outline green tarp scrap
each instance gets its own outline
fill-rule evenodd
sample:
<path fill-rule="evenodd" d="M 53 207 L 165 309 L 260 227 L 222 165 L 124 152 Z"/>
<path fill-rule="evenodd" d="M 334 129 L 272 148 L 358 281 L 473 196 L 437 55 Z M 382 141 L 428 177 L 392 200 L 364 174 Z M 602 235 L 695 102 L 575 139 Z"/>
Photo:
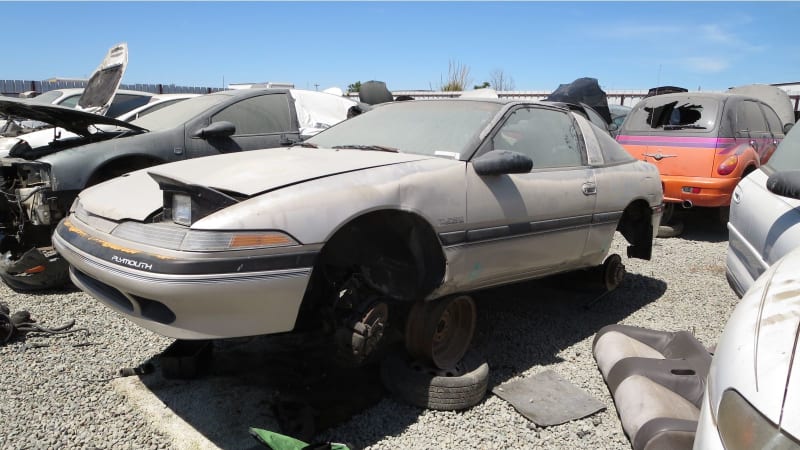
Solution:
<path fill-rule="evenodd" d="M 291 437 L 267 430 L 251 427 L 249 430 L 250 434 L 259 442 L 265 445 L 272 450 L 338 450 L 350 450 L 347 445 L 338 443 L 323 443 L 309 444 Z"/>

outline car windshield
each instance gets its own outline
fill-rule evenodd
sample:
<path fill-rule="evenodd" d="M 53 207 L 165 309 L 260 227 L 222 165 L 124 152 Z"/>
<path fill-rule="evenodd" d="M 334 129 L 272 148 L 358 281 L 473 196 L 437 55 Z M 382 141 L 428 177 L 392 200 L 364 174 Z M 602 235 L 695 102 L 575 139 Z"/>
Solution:
<path fill-rule="evenodd" d="M 479 134 L 494 117 L 503 105 L 495 102 L 464 100 L 419 100 L 387 104 L 343 122 L 317 135 L 305 142 L 319 147 L 336 148 L 357 148 L 365 150 L 394 151 L 444 157 L 465 160 L 476 144 Z"/>
<path fill-rule="evenodd" d="M 720 107 L 720 101 L 716 99 L 707 97 L 681 96 L 674 96 L 660 97 L 656 96 L 645 100 L 631 111 L 626 126 L 626 131 L 670 131 L 677 130 L 706 132 L 715 128 Z"/>
<path fill-rule="evenodd" d="M 51 103 L 62 95 L 62 91 L 57 90 L 53 90 L 43 93 L 38 96 L 31 99 L 31 103 L 44 104 L 53 104 Z"/>
<path fill-rule="evenodd" d="M 183 101 L 153 112 L 131 122 L 133 124 L 152 131 L 171 129 L 180 125 L 211 107 L 225 101 L 230 98 L 228 95 L 205 95 Z"/>
<path fill-rule="evenodd" d="M 774 171 L 800 170 L 800 126 L 795 125 L 792 129 L 781 142 L 778 147 L 765 165 Z"/>

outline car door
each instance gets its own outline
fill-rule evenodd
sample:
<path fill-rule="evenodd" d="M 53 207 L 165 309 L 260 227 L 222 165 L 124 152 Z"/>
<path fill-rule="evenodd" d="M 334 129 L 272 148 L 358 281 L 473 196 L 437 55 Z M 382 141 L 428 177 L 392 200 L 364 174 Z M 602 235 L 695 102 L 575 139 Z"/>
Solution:
<path fill-rule="evenodd" d="M 765 104 L 761 103 L 760 105 L 766 119 L 769 130 L 771 134 L 771 140 L 766 145 L 760 156 L 760 164 L 766 164 L 778 146 L 785 136 L 782 123 L 776 112 L 772 108 Z"/>
<path fill-rule="evenodd" d="M 299 131 L 287 93 L 269 93 L 262 95 L 245 98 L 214 112 L 208 119 L 187 128 L 187 156 L 191 158 L 216 154 L 276 147 L 293 144 L 299 140 Z M 226 120 L 235 126 L 235 132 L 232 136 L 204 137 L 195 136 L 198 129 L 209 124 Z"/>
<path fill-rule="evenodd" d="M 572 267 L 581 259 L 595 206 L 595 187 L 594 172 L 587 162 L 586 150 L 574 119 L 566 111 L 531 105 L 509 111 L 505 120 L 486 141 L 476 156 L 492 150 L 510 150 L 529 156 L 533 161 L 533 168 L 529 173 L 486 176 L 476 174 L 472 165 L 467 163 L 467 247 L 464 260 L 472 283 L 479 285 L 489 285 L 562 271 Z"/>
<path fill-rule="evenodd" d="M 749 144 L 755 151 L 760 156 L 769 151 L 772 139 L 772 135 L 768 128 L 762 111 L 758 102 L 749 100 L 745 100 L 736 104 L 736 122 L 734 130 L 737 144 Z"/>

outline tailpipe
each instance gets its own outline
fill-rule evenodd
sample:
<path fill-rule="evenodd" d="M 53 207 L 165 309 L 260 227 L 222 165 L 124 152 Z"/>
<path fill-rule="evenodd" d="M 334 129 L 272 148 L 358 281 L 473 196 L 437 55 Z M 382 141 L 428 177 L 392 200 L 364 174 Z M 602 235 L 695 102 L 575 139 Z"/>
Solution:
<path fill-rule="evenodd" d="M 693 207 L 693 204 L 691 200 L 685 200 L 682 202 L 682 206 L 684 209 L 688 209 Z"/>

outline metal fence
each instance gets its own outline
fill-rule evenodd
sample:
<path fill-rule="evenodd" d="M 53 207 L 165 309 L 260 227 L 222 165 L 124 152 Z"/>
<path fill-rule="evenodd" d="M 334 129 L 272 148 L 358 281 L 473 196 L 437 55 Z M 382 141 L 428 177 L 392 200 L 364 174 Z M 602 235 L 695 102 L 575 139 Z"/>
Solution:
<path fill-rule="evenodd" d="M 57 89 L 82 88 L 86 85 L 87 80 L 44 80 L 40 81 L 22 80 L 0 80 L 0 95 L 13 96 L 17 96 L 23 92 L 34 91 L 41 93 Z M 190 93 L 203 94 L 223 90 L 220 88 L 189 86 L 177 86 L 173 84 L 121 84 L 120 89 L 136 90 L 141 91 L 160 94 L 177 93 Z"/>

